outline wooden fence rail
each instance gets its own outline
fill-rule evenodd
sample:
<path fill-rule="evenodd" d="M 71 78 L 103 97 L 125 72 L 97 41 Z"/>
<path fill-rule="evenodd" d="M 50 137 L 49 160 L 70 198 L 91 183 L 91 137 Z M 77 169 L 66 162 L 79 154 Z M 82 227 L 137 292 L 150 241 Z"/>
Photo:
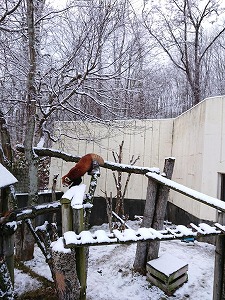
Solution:
<path fill-rule="evenodd" d="M 177 183 L 158 174 L 150 172 L 146 174 L 147 177 L 152 179 L 160 184 L 164 185 L 170 188 L 171 189 L 176 191 L 188 197 L 198 201 L 214 208 L 221 211 L 225 212 L 225 202 L 218 199 L 199 192 L 185 186 L 181 184 Z"/>
<path fill-rule="evenodd" d="M 107 233 L 102 230 L 98 230 L 92 233 L 88 231 L 82 231 L 78 234 L 72 231 L 65 232 L 63 236 L 64 240 L 65 248 L 79 247 L 108 245 L 115 244 L 124 244 L 135 243 L 141 241 L 155 241 L 176 240 L 174 239 L 182 240 L 186 238 L 196 238 L 208 236 L 212 236 L 221 234 L 225 234 L 225 227 L 220 224 L 216 223 L 212 226 L 205 223 L 202 223 L 198 225 L 191 223 L 189 228 L 183 225 L 179 225 L 172 229 L 170 228 L 166 228 L 162 230 L 156 230 L 152 228 L 139 228 L 138 230 L 128 229 L 123 230 L 122 232 L 117 229 L 112 231 L 114 233 Z"/>

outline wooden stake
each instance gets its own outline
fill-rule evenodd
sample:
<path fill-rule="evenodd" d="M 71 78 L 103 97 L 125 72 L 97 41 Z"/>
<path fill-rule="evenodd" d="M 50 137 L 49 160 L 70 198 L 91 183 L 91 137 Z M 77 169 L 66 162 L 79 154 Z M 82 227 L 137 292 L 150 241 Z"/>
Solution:
<path fill-rule="evenodd" d="M 213 300 L 221 300 L 225 299 L 225 235 L 218 235 L 216 238 L 215 260 L 214 267 L 214 277 L 213 296 Z M 219 211 L 218 216 L 218 223 L 225 225 L 225 213 Z"/>
<path fill-rule="evenodd" d="M 62 221 L 62 234 L 63 234 L 68 231 L 71 231 L 72 229 L 72 215 L 71 200 L 64 198 L 63 197 L 60 201 L 61 203 Z"/>

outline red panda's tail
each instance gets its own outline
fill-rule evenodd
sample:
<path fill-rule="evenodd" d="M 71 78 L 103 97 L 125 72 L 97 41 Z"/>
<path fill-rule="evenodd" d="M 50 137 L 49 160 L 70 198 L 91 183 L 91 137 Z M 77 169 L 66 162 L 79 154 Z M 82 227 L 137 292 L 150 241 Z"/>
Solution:
<path fill-rule="evenodd" d="M 94 153 L 90 153 L 92 160 L 93 161 L 97 161 L 99 165 L 99 166 L 103 166 L 104 164 L 104 159 L 100 156 Z"/>

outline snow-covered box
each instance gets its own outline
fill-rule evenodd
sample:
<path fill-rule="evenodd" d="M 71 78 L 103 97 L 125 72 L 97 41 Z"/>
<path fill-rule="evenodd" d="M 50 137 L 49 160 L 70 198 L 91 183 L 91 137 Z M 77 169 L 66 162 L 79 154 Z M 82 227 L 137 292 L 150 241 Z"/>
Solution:
<path fill-rule="evenodd" d="M 188 264 L 181 260 L 171 255 L 167 254 L 163 254 L 163 255 L 156 259 L 152 260 L 148 262 L 146 267 L 147 271 L 147 280 L 154 284 L 162 290 L 168 295 L 172 295 L 178 288 L 188 280 L 188 273 L 187 275 L 188 268 Z"/>

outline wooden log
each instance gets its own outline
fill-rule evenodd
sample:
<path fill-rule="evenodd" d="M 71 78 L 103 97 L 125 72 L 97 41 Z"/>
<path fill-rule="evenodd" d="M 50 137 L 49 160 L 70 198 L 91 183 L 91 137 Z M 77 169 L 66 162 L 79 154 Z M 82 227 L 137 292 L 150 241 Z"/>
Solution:
<path fill-rule="evenodd" d="M 27 219 L 32 219 L 39 215 L 46 213 L 56 212 L 61 208 L 61 204 L 60 201 L 55 201 L 57 202 L 53 202 L 30 207 L 26 207 L 21 209 L 17 209 L 11 212 L 10 212 L 5 216 L 0 216 L 0 226 L 1 224 L 5 224 L 8 222 L 15 221 L 13 220 L 19 221 Z"/>
<path fill-rule="evenodd" d="M 213 300 L 221 300 L 225 299 L 225 235 L 218 235 L 216 238 L 215 260 L 214 265 L 214 277 L 213 296 Z M 225 225 L 225 213 L 223 212 L 219 212 L 218 215 L 218 223 Z"/>
<path fill-rule="evenodd" d="M 209 196 L 205 194 L 192 189 L 164 177 L 158 174 L 154 173 L 147 173 L 146 176 L 163 185 L 167 186 L 171 189 L 186 196 L 199 202 L 207 205 L 221 211 L 225 212 L 225 202 L 219 199 Z"/>
<path fill-rule="evenodd" d="M 160 186 L 158 182 L 153 180 L 149 178 L 147 190 L 146 200 L 144 212 L 141 227 L 147 227 L 147 228 L 151 227 L 155 229 L 162 229 L 165 216 L 167 201 L 169 193 L 169 188 L 166 186 Z M 146 274 L 146 265 L 148 260 L 158 257 L 159 242 L 154 241 L 152 242 L 138 242 L 137 246 L 135 259 L 133 267 L 135 272 L 138 272 L 142 274 Z M 175 159 L 173 158 L 166 158 L 163 172 L 170 178 L 172 177 L 173 168 Z"/>
<path fill-rule="evenodd" d="M 6 266 L 8 270 L 8 272 L 10 276 L 11 284 L 14 285 L 14 234 L 17 227 L 15 222 L 10 222 L 7 226 L 3 226 L 1 220 L 2 222 L 2 218 L 0 218 L 0 257 L 6 262 Z M 12 221 L 16 218 L 15 217 L 14 213 L 8 213 L 9 209 L 13 209 L 12 208 L 10 204 L 10 200 L 11 196 L 9 187 L 5 188 L 0 190 L 1 209 L 2 210 L 1 212 L 4 216 L 8 217 L 8 220 Z"/>
<path fill-rule="evenodd" d="M 146 199 L 145 207 L 141 227 L 145 227 L 149 228 L 153 225 L 152 224 L 155 208 L 156 199 L 157 191 L 157 183 L 149 178 L 148 183 Z M 149 242 L 138 242 L 137 245 L 135 259 L 133 267 L 134 271 L 137 272 L 141 274 L 146 274 L 147 255 L 147 251 L 149 244 Z"/>
<path fill-rule="evenodd" d="M 80 290 L 80 286 L 79 281 L 76 274 L 76 264 L 75 249 L 73 249 L 66 252 L 60 251 L 52 251 L 53 269 L 54 282 L 56 287 L 57 295 L 58 299 L 61 300 L 78 300 L 79 298 Z"/>
<path fill-rule="evenodd" d="M 152 228 L 156 229 L 157 230 L 161 230 L 163 229 L 163 225 L 166 213 L 167 203 L 170 189 L 166 186 L 160 185 L 158 187 L 158 192 L 156 200 L 154 218 L 153 216 Z M 147 261 L 148 260 L 156 259 L 158 256 L 159 251 L 160 243 L 159 241 L 154 241 L 149 244 Z M 173 171 L 175 160 L 174 158 L 166 158 L 165 161 L 163 172 L 165 174 L 166 178 L 171 179 Z"/>
<path fill-rule="evenodd" d="M 94 199 L 94 195 L 97 185 L 97 180 L 100 175 L 100 169 L 98 164 L 95 160 L 93 163 L 94 164 L 93 166 L 94 168 L 91 173 L 90 172 L 91 178 L 88 192 L 86 195 L 86 199 L 83 201 L 87 204 L 88 202 L 90 205 L 90 207 L 85 209 L 85 217 L 84 224 L 85 222 L 85 227 L 88 231 L 90 224 L 89 225 L 90 220 L 91 210 L 93 203 Z M 76 231 L 78 228 L 80 227 L 76 227 Z"/>

